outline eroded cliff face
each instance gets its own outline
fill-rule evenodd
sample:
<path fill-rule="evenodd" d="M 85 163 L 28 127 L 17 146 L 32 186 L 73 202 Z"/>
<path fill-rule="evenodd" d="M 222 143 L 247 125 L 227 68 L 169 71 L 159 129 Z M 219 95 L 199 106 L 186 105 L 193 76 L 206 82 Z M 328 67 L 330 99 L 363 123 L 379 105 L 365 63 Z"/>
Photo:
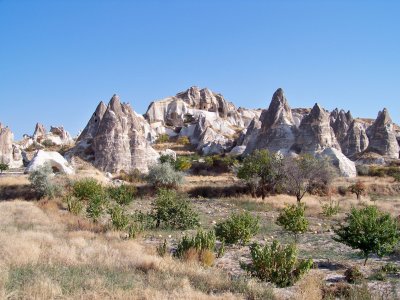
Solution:
<path fill-rule="evenodd" d="M 158 134 L 165 133 L 172 135 L 188 136 L 192 145 L 196 146 L 197 149 L 204 154 L 213 154 L 225 152 L 231 148 L 240 132 L 248 126 L 254 118 L 258 118 L 261 112 L 260 110 L 253 110 L 242 108 L 237 108 L 220 94 L 215 93 L 208 89 L 200 89 L 197 87 L 192 87 L 187 90 L 178 94 L 174 97 L 170 97 L 157 101 L 151 103 L 145 115 L 151 126 Z"/>
<path fill-rule="evenodd" d="M 114 95 L 107 106 L 101 102 L 92 116 L 87 125 L 80 135 L 76 146 L 70 155 L 77 155 L 89 161 L 93 162 L 94 166 L 103 171 L 115 173 L 123 170 L 127 172 L 137 169 L 143 172 L 147 172 L 149 165 L 155 163 L 159 155 L 151 146 L 147 138 L 143 118 L 135 113 L 129 104 L 122 103 L 117 95 Z"/>
<path fill-rule="evenodd" d="M 10 128 L 3 126 L 0 122 L 0 163 L 6 164 L 11 168 L 18 168 L 23 165 L 22 156 L 20 147 L 16 144 L 14 144 L 14 135 Z"/>
<path fill-rule="evenodd" d="M 383 156 L 396 159 L 399 158 L 399 145 L 396 138 L 396 134 L 395 130 L 394 125 L 387 109 L 385 108 L 377 114 L 378 116 L 374 123 L 367 129 L 367 133 L 369 141 L 369 144 L 367 150 L 368 151 L 377 153 Z"/>

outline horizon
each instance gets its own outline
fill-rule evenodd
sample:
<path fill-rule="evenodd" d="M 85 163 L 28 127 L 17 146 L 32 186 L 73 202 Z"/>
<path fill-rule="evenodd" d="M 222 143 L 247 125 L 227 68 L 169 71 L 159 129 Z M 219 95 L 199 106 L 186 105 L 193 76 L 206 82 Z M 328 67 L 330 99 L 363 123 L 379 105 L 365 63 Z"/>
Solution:
<path fill-rule="evenodd" d="M 220 93 L 237 107 L 266 109 L 275 90 L 282 86 L 291 108 L 312 107 L 316 102 L 329 111 L 335 108 L 350 110 L 354 117 L 375 119 L 379 111 L 386 107 L 395 123 L 400 124 L 400 74 L 400 62 L 397 56 L 400 46 L 397 36 L 399 3 L 394 2 L 380 3 L 365 1 L 323 3 L 316 1 L 297 3 L 293 1 L 276 2 L 202 1 L 150 1 L 146 2 L 102 1 L 20 1 L 0 0 L 0 33 L 5 42 L 0 49 L 1 64 L 0 73 L 0 103 L 7 108 L 0 111 L 0 122 L 12 130 L 17 140 L 25 133 L 31 135 L 37 122 L 44 124 L 47 129 L 51 126 L 62 126 L 74 136 L 83 129 L 100 101 L 107 103 L 113 94 L 118 94 L 123 102 L 129 103 L 137 113 L 144 114 L 151 102 L 171 96 L 194 85 Z"/>

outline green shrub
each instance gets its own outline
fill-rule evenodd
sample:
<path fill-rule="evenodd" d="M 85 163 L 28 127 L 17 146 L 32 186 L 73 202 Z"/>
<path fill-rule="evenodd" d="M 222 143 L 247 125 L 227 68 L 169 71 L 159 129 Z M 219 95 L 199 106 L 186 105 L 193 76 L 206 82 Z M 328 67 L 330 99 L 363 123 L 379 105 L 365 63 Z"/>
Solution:
<path fill-rule="evenodd" d="M 175 162 L 175 160 L 174 156 L 173 156 L 169 154 L 163 154 L 159 156 L 159 161 L 162 165 L 164 163 L 168 163 L 172 166 L 174 166 Z"/>
<path fill-rule="evenodd" d="M 300 204 L 286 205 L 279 215 L 277 219 L 277 224 L 281 226 L 286 230 L 296 234 L 305 232 L 308 228 L 309 223 L 305 216 L 305 203 L 298 203 Z"/>
<path fill-rule="evenodd" d="M 55 144 L 52 140 L 48 139 L 47 139 L 42 142 L 41 143 L 42 145 L 46 147 L 50 147 L 55 146 Z"/>
<path fill-rule="evenodd" d="M 110 198 L 111 199 L 115 201 L 120 205 L 126 205 L 130 204 L 133 200 L 136 193 L 136 187 L 132 185 L 126 185 L 124 184 L 117 187 L 109 187 L 107 191 Z"/>
<path fill-rule="evenodd" d="M 263 199 L 271 193 L 275 193 L 275 189 L 280 183 L 284 176 L 283 171 L 282 158 L 279 156 L 269 152 L 268 150 L 256 150 L 254 153 L 244 159 L 242 165 L 238 169 L 237 174 L 238 178 L 242 179 L 249 187 L 253 197 L 260 194 Z"/>
<path fill-rule="evenodd" d="M 88 217 L 93 220 L 96 224 L 104 213 L 107 207 L 107 200 L 104 196 L 104 195 L 99 194 L 95 194 L 89 199 L 86 211 Z"/>
<path fill-rule="evenodd" d="M 386 174 L 385 168 L 383 167 L 379 167 L 373 166 L 369 168 L 369 176 L 378 177 L 384 177 Z"/>
<path fill-rule="evenodd" d="M 393 263 L 389 263 L 385 264 L 385 265 L 381 267 L 381 270 L 386 273 L 394 274 L 400 272 L 400 268 Z"/>
<path fill-rule="evenodd" d="M 226 220 L 217 224 L 215 228 L 216 235 L 219 239 L 224 241 L 229 244 L 233 244 L 238 243 L 243 245 L 248 243 L 252 237 L 254 237 L 259 231 L 260 227 L 259 222 L 259 218 L 253 216 L 248 212 L 244 212 L 237 214 L 233 214 Z"/>
<path fill-rule="evenodd" d="M 109 212 L 113 228 L 115 228 L 117 230 L 122 230 L 126 229 L 129 224 L 129 218 L 126 214 L 124 210 L 121 206 L 117 205 L 113 207 L 109 210 Z"/>
<path fill-rule="evenodd" d="M 206 266 L 210 266 L 213 264 L 215 257 L 214 251 L 215 251 L 216 238 L 214 230 L 207 232 L 201 230 L 193 237 L 183 236 L 179 242 L 176 250 L 174 254 L 178 258 L 190 260 L 194 259 L 201 262 Z"/>
<path fill-rule="evenodd" d="M 156 143 L 165 143 L 169 142 L 169 140 L 170 138 L 168 134 L 161 134 L 156 141 Z"/>
<path fill-rule="evenodd" d="M 297 247 L 293 244 L 285 246 L 279 244 L 278 240 L 274 240 L 270 246 L 266 245 L 263 247 L 255 243 L 250 246 L 251 259 L 251 263 L 247 264 L 242 264 L 242 268 L 246 270 L 251 275 L 265 281 L 274 283 L 279 287 L 285 287 L 293 285 L 297 281 L 306 273 L 307 273 L 312 266 L 313 262 L 311 259 L 305 260 L 298 260 L 298 252 Z"/>
<path fill-rule="evenodd" d="M 365 259 L 364 264 L 365 265 L 370 254 L 375 254 L 381 257 L 385 256 L 392 251 L 399 240 L 399 236 L 397 220 L 391 217 L 390 214 L 379 211 L 376 206 L 369 206 L 360 209 L 352 208 L 346 219 L 346 224 L 343 224 L 335 230 L 337 237 L 334 237 L 334 240 L 345 244 L 355 249 L 361 250 Z"/>
<path fill-rule="evenodd" d="M 72 194 L 76 197 L 81 200 L 88 201 L 95 196 L 102 195 L 104 194 L 104 191 L 102 185 L 96 180 L 92 178 L 86 178 L 76 181 L 72 184 Z"/>
<path fill-rule="evenodd" d="M 177 143 L 181 145 L 189 145 L 190 143 L 190 141 L 188 137 L 186 136 L 182 136 L 178 138 Z"/>
<path fill-rule="evenodd" d="M 164 227 L 176 229 L 188 229 L 193 228 L 199 225 L 199 219 L 198 215 L 194 210 L 189 200 L 184 195 L 180 194 L 173 190 L 160 189 L 156 199 L 153 203 L 153 209 L 152 214 L 155 221 L 156 219 L 156 227 L 163 225 Z"/>
<path fill-rule="evenodd" d="M 34 190 L 40 198 L 45 197 L 53 198 L 60 192 L 58 187 L 54 184 L 52 182 L 51 178 L 54 176 L 51 167 L 48 163 L 31 172 L 28 178 L 31 183 L 31 185 Z"/>
<path fill-rule="evenodd" d="M 176 188 L 180 185 L 184 183 L 184 176 L 182 172 L 176 171 L 172 165 L 168 163 L 160 163 L 162 164 L 157 164 L 150 167 L 149 172 L 147 179 L 148 183 L 157 188 Z"/>
<path fill-rule="evenodd" d="M 364 276 L 360 270 L 357 266 L 353 266 L 355 267 L 348 268 L 345 272 L 344 274 L 347 282 L 352 283 L 360 283 L 364 278 Z"/>
<path fill-rule="evenodd" d="M 64 199 L 64 200 L 67 204 L 67 207 L 68 211 L 75 215 L 80 215 L 83 209 L 83 205 L 82 201 L 72 195 L 67 195 Z"/>
<path fill-rule="evenodd" d="M 368 176 L 370 172 L 369 167 L 370 166 L 364 165 L 358 165 L 356 166 L 357 174 L 360 176 Z"/>
<path fill-rule="evenodd" d="M 400 182 L 400 172 L 393 174 L 392 176 L 396 182 Z"/>
<path fill-rule="evenodd" d="M 5 171 L 9 169 L 9 165 L 5 163 L 0 163 L 0 174 L 4 172 L 2 171 Z"/>
<path fill-rule="evenodd" d="M 190 169 L 192 165 L 191 161 L 188 158 L 184 157 L 178 157 L 175 162 L 174 164 L 175 170 L 180 171 L 186 171 Z"/>
<path fill-rule="evenodd" d="M 344 186 L 338 186 L 337 190 L 339 195 L 344 196 L 346 196 L 348 189 L 348 187 Z"/>
<path fill-rule="evenodd" d="M 324 216 L 329 217 L 330 217 L 339 213 L 340 209 L 339 201 L 335 201 L 331 199 L 326 203 L 321 203 L 322 213 Z"/>

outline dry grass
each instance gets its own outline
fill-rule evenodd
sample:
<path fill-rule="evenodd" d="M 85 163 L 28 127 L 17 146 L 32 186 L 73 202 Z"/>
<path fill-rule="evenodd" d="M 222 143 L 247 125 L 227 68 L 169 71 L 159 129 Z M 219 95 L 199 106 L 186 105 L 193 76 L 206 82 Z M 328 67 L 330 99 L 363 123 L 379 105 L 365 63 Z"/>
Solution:
<path fill-rule="evenodd" d="M 244 298 L 246 294 L 253 293 L 257 295 L 268 294 L 258 286 L 251 287 L 245 282 L 234 282 L 221 271 L 209 268 L 203 268 L 196 264 L 183 263 L 168 256 L 164 258 L 159 257 L 134 240 L 122 240 L 117 232 L 95 233 L 91 229 L 70 231 L 70 223 L 77 221 L 76 217 L 59 210 L 58 204 L 44 201 L 37 204 L 22 201 L 0 202 L 0 297 L 12 299 L 49 299 L 56 298 L 79 299 L 228 299 Z M 69 217 L 73 220 L 65 222 Z"/>

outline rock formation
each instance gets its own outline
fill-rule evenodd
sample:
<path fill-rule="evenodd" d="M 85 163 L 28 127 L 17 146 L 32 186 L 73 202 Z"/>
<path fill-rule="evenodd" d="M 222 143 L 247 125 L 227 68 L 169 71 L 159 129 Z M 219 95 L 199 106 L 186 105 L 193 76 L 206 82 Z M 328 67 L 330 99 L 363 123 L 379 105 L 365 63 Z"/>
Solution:
<path fill-rule="evenodd" d="M 340 110 L 340 112 L 336 112 L 339 110 L 335 108 L 334 112 L 332 112 L 330 116 L 331 122 L 331 127 L 333 128 L 336 138 L 340 145 L 343 143 L 346 137 L 351 124 L 352 124 L 353 120 L 353 118 L 349 110 L 346 114 L 344 110 Z M 332 123 L 334 115 L 336 115 L 336 117 L 333 123 Z"/>
<path fill-rule="evenodd" d="M 74 142 L 69 132 L 64 129 L 63 126 L 55 127 L 51 126 L 50 130 L 48 133 L 47 131 L 43 125 L 39 123 L 37 123 L 35 127 L 35 129 L 34 133 L 32 137 L 34 143 L 37 143 L 43 145 L 47 144 L 48 145 L 58 145 L 56 146 L 65 145 L 70 145 Z"/>
<path fill-rule="evenodd" d="M 18 145 L 14 144 L 14 136 L 10 128 L 3 126 L 0 122 L 0 163 L 6 164 L 11 168 L 20 168 L 23 164 L 21 151 Z"/>
<path fill-rule="evenodd" d="M 261 125 L 258 136 L 253 149 L 249 146 L 245 153 L 249 153 L 255 149 L 268 149 L 273 152 L 288 152 L 295 141 L 296 127 L 292 115 L 291 109 L 284 94 L 283 90 L 279 88 L 273 95 L 271 102 L 267 111 L 260 117 Z"/>
<path fill-rule="evenodd" d="M 314 153 L 318 151 L 324 150 L 326 148 L 334 148 L 339 150 L 341 149 L 337 141 L 333 130 L 330 124 L 330 114 L 317 104 L 315 104 L 309 114 L 303 118 L 299 127 L 299 132 L 297 136 L 295 145 L 291 148 L 297 153 Z"/>
<path fill-rule="evenodd" d="M 350 125 L 349 130 L 348 128 L 347 134 L 343 140 L 341 146 L 343 154 L 351 158 L 355 155 L 362 152 L 367 149 L 369 142 L 368 137 L 366 133 L 366 128 L 365 124 L 355 119 Z"/>
<path fill-rule="evenodd" d="M 104 104 L 100 103 L 79 138 L 76 146 L 68 156 L 78 155 L 83 158 L 93 162 L 94 166 L 106 172 L 118 172 L 122 170 L 127 172 L 136 169 L 146 173 L 149 165 L 155 163 L 159 155 L 150 145 L 146 137 L 143 121 L 132 109 L 129 104 L 122 104 L 118 96 L 114 95 L 106 108 Z"/>
<path fill-rule="evenodd" d="M 214 93 L 208 89 L 200 89 L 196 87 L 192 87 L 187 90 L 178 94 L 174 97 L 170 97 L 157 101 L 151 103 L 145 115 L 151 126 L 158 134 L 166 133 L 172 136 L 179 134 L 181 136 L 188 136 L 192 145 L 196 146 L 199 152 L 206 153 L 223 153 L 233 145 L 235 137 L 239 132 L 247 127 L 253 118 L 259 117 L 260 111 L 241 108 L 237 109 L 232 103 L 227 101 L 221 94 Z M 215 137 L 215 143 L 210 140 Z"/>
<path fill-rule="evenodd" d="M 378 116 L 374 123 L 367 130 L 367 134 L 369 138 L 369 143 L 367 151 L 374 152 L 386 157 L 395 159 L 399 158 L 399 145 L 396 138 L 396 134 L 394 129 L 394 125 L 390 117 L 388 110 L 385 108 L 377 114 Z"/>
<path fill-rule="evenodd" d="M 59 153 L 54 151 L 50 151 L 38 150 L 30 162 L 25 171 L 26 173 L 30 173 L 42 167 L 46 164 L 50 165 L 55 173 L 57 172 L 69 175 L 74 174 L 74 169 Z"/>

